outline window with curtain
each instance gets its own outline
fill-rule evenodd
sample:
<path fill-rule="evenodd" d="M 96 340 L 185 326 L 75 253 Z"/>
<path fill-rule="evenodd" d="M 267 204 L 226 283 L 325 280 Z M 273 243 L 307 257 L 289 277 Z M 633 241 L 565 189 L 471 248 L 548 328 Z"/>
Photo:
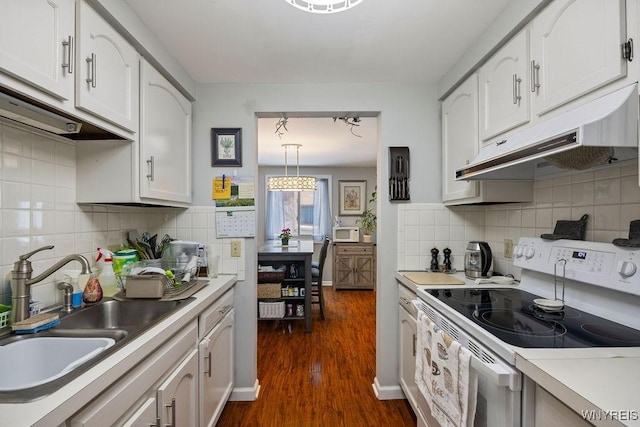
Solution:
<path fill-rule="evenodd" d="M 266 240 L 277 239 L 282 229 L 290 228 L 293 236 L 300 237 L 310 236 L 315 240 L 322 240 L 324 236 L 331 234 L 331 223 L 330 190 L 329 186 L 330 178 L 324 177 L 316 177 L 316 191 L 267 191 L 267 198 L 265 228 Z"/>

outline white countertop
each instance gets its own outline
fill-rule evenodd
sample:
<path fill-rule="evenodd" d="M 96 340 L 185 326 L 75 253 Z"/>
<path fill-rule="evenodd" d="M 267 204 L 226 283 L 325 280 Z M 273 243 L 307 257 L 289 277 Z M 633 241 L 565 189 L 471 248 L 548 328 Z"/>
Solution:
<path fill-rule="evenodd" d="M 557 398 L 574 411 L 581 415 L 583 411 L 595 411 L 601 413 L 604 419 L 605 411 L 618 411 L 620 420 L 588 420 L 596 426 L 640 426 L 640 362 L 640 348 L 588 348 L 584 349 L 520 349 L 516 351 L 516 367 L 526 375 Z"/>
<path fill-rule="evenodd" d="M 488 289 L 495 288 L 512 288 L 518 285 L 518 281 L 511 285 L 502 285 L 493 283 L 487 284 L 476 284 L 474 279 L 470 279 L 465 276 L 464 271 L 461 271 L 451 274 L 456 278 L 465 282 L 461 285 L 419 285 L 409 279 L 403 275 L 403 271 L 396 271 L 395 276 L 396 280 L 415 292 L 418 289 L 442 289 L 449 288 L 453 289 L 460 288 L 462 289 L 467 288 L 484 288 Z"/>
<path fill-rule="evenodd" d="M 159 346 L 193 320 L 214 301 L 221 296 L 237 282 L 237 275 L 220 275 L 194 295 L 195 300 L 181 308 L 100 362 L 94 367 L 76 378 L 50 395 L 35 401 L 24 403 L 8 403 L 0 404 L 0 411 L 3 425 L 15 425 L 52 426 L 61 424 L 102 392 L 121 376 L 136 366 L 147 357 Z"/>

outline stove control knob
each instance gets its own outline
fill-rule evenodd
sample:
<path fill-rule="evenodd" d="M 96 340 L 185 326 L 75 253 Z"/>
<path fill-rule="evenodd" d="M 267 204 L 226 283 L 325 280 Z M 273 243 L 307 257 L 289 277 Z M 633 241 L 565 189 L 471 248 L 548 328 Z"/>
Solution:
<path fill-rule="evenodd" d="M 527 259 L 532 259 L 535 254 L 535 249 L 533 248 L 528 248 L 525 250 L 525 254 L 524 254 Z"/>
<path fill-rule="evenodd" d="M 522 246 L 518 245 L 517 245 L 515 249 L 514 254 L 516 258 L 520 258 L 522 257 L 524 253 L 524 249 Z"/>
<path fill-rule="evenodd" d="M 635 274 L 637 267 L 632 261 L 622 260 L 618 262 L 617 269 L 618 273 L 623 276 L 627 277 L 631 276 Z"/>

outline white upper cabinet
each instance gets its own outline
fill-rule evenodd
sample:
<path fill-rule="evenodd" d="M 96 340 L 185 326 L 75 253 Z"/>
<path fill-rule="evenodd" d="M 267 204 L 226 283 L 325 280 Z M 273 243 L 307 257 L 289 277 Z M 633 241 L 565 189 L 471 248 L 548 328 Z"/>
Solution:
<path fill-rule="evenodd" d="M 529 45 L 529 30 L 525 29 L 512 39 L 505 45 L 481 67 L 479 74 L 480 86 L 480 137 L 484 140 L 520 125 L 527 123 L 530 119 L 530 103 L 528 89 Z"/>
<path fill-rule="evenodd" d="M 4 0 L 1 5 L 0 22 L 0 70 L 32 85 L 60 99 L 68 100 L 73 98 L 74 24 L 75 9 L 73 0 Z"/>
<path fill-rule="evenodd" d="M 456 170 L 463 167 L 472 160 L 477 153 L 478 149 L 478 74 L 473 74 L 442 102 L 443 170 L 443 201 L 469 198 L 478 196 L 479 185 L 478 181 L 455 181 L 455 175 Z"/>
<path fill-rule="evenodd" d="M 474 158 L 479 149 L 478 122 L 478 76 L 473 74 L 444 100 L 442 106 L 442 110 L 443 194 L 443 201 L 445 205 L 459 205 L 481 203 L 516 202 L 528 202 L 533 200 L 533 185 L 531 181 L 455 181 L 456 170 L 462 168 Z"/>
<path fill-rule="evenodd" d="M 141 64 L 141 72 L 140 155 L 141 159 L 140 170 L 140 197 L 189 203 L 191 199 L 191 133 L 192 105 L 172 84 L 147 62 L 143 60 Z"/>
<path fill-rule="evenodd" d="M 555 0 L 533 19 L 532 32 L 532 55 L 531 70 L 533 78 L 527 90 L 533 92 L 533 107 L 536 114 L 540 115 L 626 75 L 626 62 L 621 53 L 621 44 L 626 41 L 625 14 L 625 0 Z"/>
<path fill-rule="evenodd" d="M 83 1 L 77 3 L 77 50 L 76 107 L 83 109 L 132 132 L 137 132 L 139 99 L 139 55 L 131 45 L 96 12 Z"/>

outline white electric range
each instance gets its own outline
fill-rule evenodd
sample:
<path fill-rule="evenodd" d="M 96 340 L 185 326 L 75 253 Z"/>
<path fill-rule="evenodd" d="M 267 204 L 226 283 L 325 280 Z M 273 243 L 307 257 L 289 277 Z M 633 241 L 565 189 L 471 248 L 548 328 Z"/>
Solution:
<path fill-rule="evenodd" d="M 621 248 L 611 244 L 568 240 L 548 241 L 537 238 L 521 238 L 514 252 L 514 265 L 523 269 L 519 286 L 509 289 L 493 289 L 488 285 L 480 285 L 476 288 L 418 289 L 416 307 L 427 313 L 432 320 L 473 353 L 472 367 L 478 374 L 480 387 L 475 426 L 522 426 L 522 375 L 515 368 L 516 351 L 521 348 L 533 348 L 548 349 L 598 347 L 640 347 L 640 273 L 636 270 L 640 262 L 640 248 Z M 552 309 L 547 306 L 540 308 L 533 300 L 563 300 L 564 307 Z"/>

